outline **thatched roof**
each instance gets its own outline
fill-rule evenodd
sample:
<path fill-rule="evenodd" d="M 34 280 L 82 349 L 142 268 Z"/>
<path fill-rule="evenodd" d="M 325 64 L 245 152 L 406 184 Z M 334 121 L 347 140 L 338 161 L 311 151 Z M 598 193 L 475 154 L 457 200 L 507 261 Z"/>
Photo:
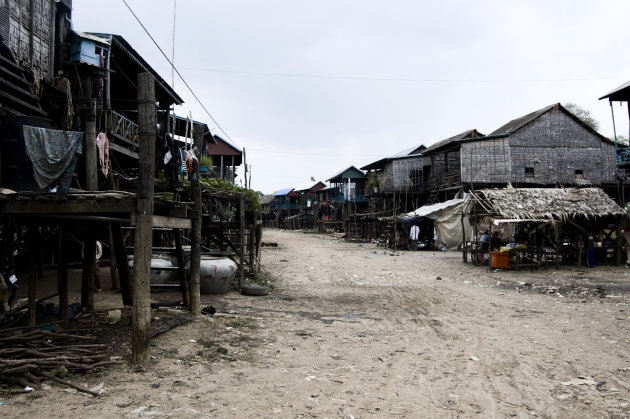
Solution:
<path fill-rule="evenodd" d="M 512 219 L 549 219 L 562 220 L 575 217 L 585 217 L 590 218 L 610 216 L 622 217 L 626 215 L 625 211 L 602 190 L 598 188 L 569 188 L 563 189 L 541 188 L 506 188 L 504 189 L 488 189 L 472 192 L 469 198 L 473 204 L 478 204 L 477 210 L 503 218 Z"/>

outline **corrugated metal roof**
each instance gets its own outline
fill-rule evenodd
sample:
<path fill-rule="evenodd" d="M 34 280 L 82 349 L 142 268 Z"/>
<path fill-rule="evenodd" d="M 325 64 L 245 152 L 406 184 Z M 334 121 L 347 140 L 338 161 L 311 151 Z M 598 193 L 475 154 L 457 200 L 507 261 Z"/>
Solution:
<path fill-rule="evenodd" d="M 433 144 L 424 150 L 422 154 L 426 154 L 430 152 L 435 151 L 441 148 L 449 145 L 457 140 L 461 140 L 466 138 L 483 137 L 484 135 L 475 129 L 471 129 L 466 131 L 446 139 L 437 142 Z"/>
<path fill-rule="evenodd" d="M 273 196 L 285 196 L 294 190 L 294 188 L 286 188 L 277 191 L 273 193 Z"/>
<path fill-rule="evenodd" d="M 605 95 L 599 98 L 600 100 L 607 98 L 611 101 L 630 101 L 630 80 Z"/>
<path fill-rule="evenodd" d="M 419 146 L 417 146 L 403 150 L 391 156 L 380 159 L 374 162 L 368 164 L 362 167 L 361 166 L 361 170 L 370 170 L 375 169 L 382 168 L 386 162 L 391 160 L 412 157 L 420 156 L 426 148 L 423 144 Z"/>
<path fill-rule="evenodd" d="M 273 201 L 274 197 L 273 195 L 264 195 L 260 198 L 259 199 L 259 203 L 262 205 L 267 204 Z"/>
<path fill-rule="evenodd" d="M 361 179 L 366 178 L 365 174 L 354 166 L 351 166 L 341 171 L 327 180 L 329 182 L 334 180 L 335 179 L 339 178 L 338 180 L 344 179 L 342 175 L 349 171 L 354 171 L 354 173 L 358 176 L 352 177 L 346 177 L 347 180 L 347 178 L 356 179 Z"/>
<path fill-rule="evenodd" d="M 73 31 L 78 37 L 102 44 L 106 45 L 110 45 L 110 42 L 106 39 L 98 36 L 83 32 L 77 31 Z"/>
<path fill-rule="evenodd" d="M 325 186 L 324 182 L 318 181 L 313 181 L 315 182 L 310 182 L 300 185 L 293 190 L 298 191 L 306 191 L 311 189 L 317 185 L 317 184 L 321 183 Z"/>

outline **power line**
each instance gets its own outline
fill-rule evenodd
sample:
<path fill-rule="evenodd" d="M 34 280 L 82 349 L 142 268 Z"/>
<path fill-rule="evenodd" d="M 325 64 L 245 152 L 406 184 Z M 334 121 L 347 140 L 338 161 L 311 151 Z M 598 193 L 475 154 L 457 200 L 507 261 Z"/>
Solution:
<path fill-rule="evenodd" d="M 468 79 L 446 78 L 408 78 L 386 77 L 345 76 L 341 75 L 324 75 L 293 73 L 258 72 L 235 70 L 216 69 L 206 68 L 195 68 L 187 67 L 188 70 L 220 73 L 275 77 L 299 78 L 316 79 L 341 80 L 368 81 L 418 82 L 423 83 L 508 83 L 516 82 L 521 83 L 554 82 L 596 81 L 609 80 L 618 80 L 620 77 L 588 78 L 570 78 L 548 79 Z"/>
<path fill-rule="evenodd" d="M 305 152 L 281 151 L 276 150 L 262 149 L 248 147 L 247 150 L 260 152 L 278 154 L 293 155 L 316 156 L 321 156 L 333 158 L 338 157 L 344 157 L 342 158 L 351 157 L 375 157 L 382 156 L 379 154 L 364 154 L 350 153 L 346 154 L 334 153 L 327 153 Z"/>
<path fill-rule="evenodd" d="M 211 119 L 217 127 L 226 137 L 229 141 L 235 144 L 240 147 L 235 141 L 231 139 L 229 135 L 223 129 L 206 108 L 180 73 L 178 69 L 174 65 L 158 44 L 150 33 L 137 16 L 128 4 L 126 0 L 122 0 L 125 5 L 129 10 L 140 25 L 170 65 L 177 74 L 189 91 L 197 101 L 202 108 Z"/>

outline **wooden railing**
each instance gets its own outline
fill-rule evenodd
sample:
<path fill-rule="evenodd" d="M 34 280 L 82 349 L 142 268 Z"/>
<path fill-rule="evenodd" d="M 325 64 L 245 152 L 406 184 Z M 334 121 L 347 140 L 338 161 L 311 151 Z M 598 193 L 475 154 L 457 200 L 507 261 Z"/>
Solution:
<path fill-rule="evenodd" d="M 109 131 L 115 136 L 124 140 L 133 146 L 138 147 L 138 125 L 120 114 L 113 111 L 107 111 L 103 113 L 103 125 L 104 129 Z"/>

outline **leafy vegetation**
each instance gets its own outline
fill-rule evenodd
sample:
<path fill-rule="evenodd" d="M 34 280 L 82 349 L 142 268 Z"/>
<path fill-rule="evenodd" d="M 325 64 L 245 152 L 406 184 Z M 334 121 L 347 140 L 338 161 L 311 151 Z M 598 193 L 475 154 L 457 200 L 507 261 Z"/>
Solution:
<path fill-rule="evenodd" d="M 563 106 L 588 126 L 597 131 L 599 130 L 599 122 L 593 117 L 591 115 L 590 111 L 587 110 L 574 103 L 565 103 Z"/>
<path fill-rule="evenodd" d="M 246 194 L 249 199 L 252 209 L 258 212 L 261 208 L 260 202 L 259 202 L 255 191 L 237 186 L 227 181 L 217 178 L 206 178 L 199 181 L 204 185 L 214 188 L 223 189 L 227 191 L 233 191 Z"/>
<path fill-rule="evenodd" d="M 213 161 L 211 157 L 209 156 L 202 156 L 200 159 L 200 166 L 205 166 L 209 168 L 213 166 Z"/>

